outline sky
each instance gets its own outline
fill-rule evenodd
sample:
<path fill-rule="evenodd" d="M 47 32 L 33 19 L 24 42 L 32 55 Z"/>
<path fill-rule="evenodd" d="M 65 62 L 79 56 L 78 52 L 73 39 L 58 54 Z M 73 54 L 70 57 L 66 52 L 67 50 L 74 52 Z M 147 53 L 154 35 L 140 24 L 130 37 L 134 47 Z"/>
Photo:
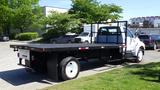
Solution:
<path fill-rule="evenodd" d="M 121 15 L 123 16 L 122 20 L 129 20 L 130 18 L 139 17 L 154 16 L 160 16 L 160 0 L 96 0 L 102 4 L 115 4 L 121 6 L 123 9 L 123 13 Z M 40 6 L 50 6 L 62 8 L 67 8 L 68 10 L 71 6 L 71 1 L 69 0 L 40 0 Z"/>

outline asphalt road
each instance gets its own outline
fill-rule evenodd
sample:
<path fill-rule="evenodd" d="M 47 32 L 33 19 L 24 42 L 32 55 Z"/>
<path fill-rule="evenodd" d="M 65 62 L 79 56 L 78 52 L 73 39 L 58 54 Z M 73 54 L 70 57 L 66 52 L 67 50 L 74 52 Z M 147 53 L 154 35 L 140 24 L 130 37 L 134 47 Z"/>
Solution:
<path fill-rule="evenodd" d="M 13 49 L 9 48 L 10 43 L 11 44 L 18 43 L 16 42 L 0 42 L 0 90 L 34 90 L 39 89 L 59 83 L 57 82 L 52 81 L 45 75 L 44 75 L 37 73 L 27 73 L 23 67 L 17 65 L 18 61 L 17 55 L 14 51 L 13 53 Z M 85 65 L 89 67 L 84 67 L 82 72 L 81 70 L 79 77 L 81 77 L 95 74 L 96 73 L 100 73 L 111 69 L 118 68 L 122 67 L 124 65 L 119 64 L 115 65 L 107 65 L 103 66 L 97 65 L 93 65 L 96 63 L 92 63 L 92 65 Z M 144 55 L 144 60 L 142 63 L 156 62 L 160 62 L 160 52 L 156 51 L 146 50 L 145 57 Z"/>

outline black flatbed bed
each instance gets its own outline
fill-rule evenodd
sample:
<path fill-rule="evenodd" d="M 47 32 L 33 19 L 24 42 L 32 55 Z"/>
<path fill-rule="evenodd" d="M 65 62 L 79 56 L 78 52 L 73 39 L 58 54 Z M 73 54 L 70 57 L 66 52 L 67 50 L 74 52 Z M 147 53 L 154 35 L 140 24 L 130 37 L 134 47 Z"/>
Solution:
<path fill-rule="evenodd" d="M 95 49 L 102 49 L 115 48 L 119 48 L 119 47 L 123 45 L 121 44 L 84 44 L 80 43 L 82 44 L 18 44 L 10 45 L 11 48 L 18 49 L 23 49 L 35 51 L 41 51 L 45 52 L 54 51 L 63 51 L 67 50 L 70 51 L 84 49 L 94 50 Z"/>

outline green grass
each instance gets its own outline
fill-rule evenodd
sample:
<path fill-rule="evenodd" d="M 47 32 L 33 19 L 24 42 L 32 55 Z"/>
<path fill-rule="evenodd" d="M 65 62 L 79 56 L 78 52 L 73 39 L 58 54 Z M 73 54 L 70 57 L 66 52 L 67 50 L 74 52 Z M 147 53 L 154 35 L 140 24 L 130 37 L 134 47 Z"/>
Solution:
<path fill-rule="evenodd" d="M 108 72 L 102 73 L 87 77 L 84 77 L 79 79 L 67 81 L 61 84 L 55 85 L 51 87 L 48 87 L 41 90 L 160 90 L 160 82 L 158 79 L 158 78 L 160 71 L 160 63 L 149 63 L 151 64 L 141 65 L 134 65 L 125 67 L 120 69 L 116 69 Z"/>

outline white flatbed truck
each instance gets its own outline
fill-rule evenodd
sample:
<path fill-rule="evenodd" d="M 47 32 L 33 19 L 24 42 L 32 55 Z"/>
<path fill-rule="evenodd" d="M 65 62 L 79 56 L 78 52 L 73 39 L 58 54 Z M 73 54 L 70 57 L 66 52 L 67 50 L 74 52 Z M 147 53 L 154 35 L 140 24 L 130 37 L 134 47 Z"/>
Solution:
<path fill-rule="evenodd" d="M 38 72 L 40 72 L 47 73 L 50 78 L 56 80 L 63 79 L 61 80 L 66 80 L 73 79 L 77 77 L 80 71 L 80 60 L 95 59 L 95 58 L 101 60 L 110 61 L 114 61 L 128 59 L 133 58 L 137 61 L 135 62 L 140 62 L 143 58 L 145 47 L 145 45 L 127 29 L 127 21 L 118 21 L 113 23 L 117 23 L 117 26 L 107 26 L 101 27 L 98 31 L 96 39 L 96 43 L 90 43 L 84 44 L 86 43 L 70 44 L 24 44 L 10 45 L 11 48 L 14 48 L 14 51 L 18 51 L 19 63 L 19 65 L 23 65 L 27 68 L 32 69 Z M 124 23 L 126 27 L 121 28 L 119 23 Z M 22 60 L 26 61 L 24 62 L 26 63 L 22 64 Z"/>

